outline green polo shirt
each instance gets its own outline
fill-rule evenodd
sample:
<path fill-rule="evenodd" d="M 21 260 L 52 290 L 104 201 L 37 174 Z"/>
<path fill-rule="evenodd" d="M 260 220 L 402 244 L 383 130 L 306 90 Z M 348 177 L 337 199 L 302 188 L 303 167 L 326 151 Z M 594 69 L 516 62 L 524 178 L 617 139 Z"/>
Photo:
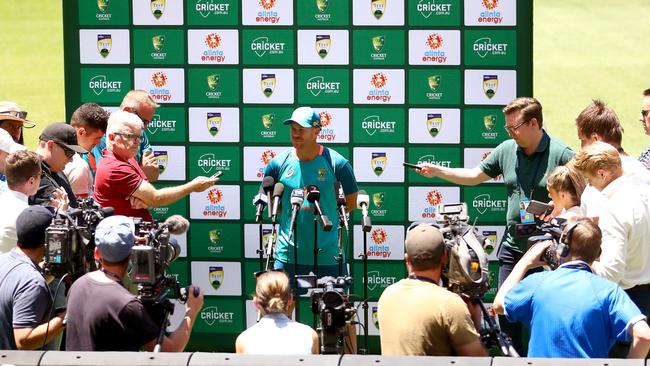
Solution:
<path fill-rule="evenodd" d="M 484 173 L 493 178 L 502 175 L 507 189 L 508 202 L 506 222 L 506 231 L 500 243 L 518 252 L 525 252 L 527 244 L 527 237 L 515 237 L 515 225 L 520 223 L 519 201 L 524 197 L 544 202 L 549 202 L 548 192 L 546 186 L 547 177 L 555 167 L 566 164 L 573 157 L 574 153 L 570 148 L 560 141 L 551 137 L 543 130 L 543 136 L 535 152 L 528 157 L 513 139 L 502 142 L 494 150 L 479 166 Z"/>

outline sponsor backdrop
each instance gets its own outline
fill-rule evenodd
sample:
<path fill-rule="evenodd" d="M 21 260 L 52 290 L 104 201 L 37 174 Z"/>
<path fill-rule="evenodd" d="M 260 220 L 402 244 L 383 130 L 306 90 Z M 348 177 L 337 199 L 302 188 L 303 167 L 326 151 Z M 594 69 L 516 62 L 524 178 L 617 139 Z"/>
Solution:
<path fill-rule="evenodd" d="M 497 144 L 508 138 L 501 109 L 512 98 L 532 94 L 532 0 L 103 0 L 64 0 L 66 107 L 68 117 L 82 102 L 95 102 L 114 110 L 129 89 L 145 89 L 161 105 L 147 130 L 161 170 L 159 187 L 178 184 L 200 175 L 224 172 L 218 185 L 152 212 L 158 221 L 178 212 L 193 222 L 184 239 L 183 255 L 169 269 L 185 285 L 191 282 L 201 285 L 207 297 L 188 349 L 233 351 L 235 337 L 254 318 L 249 300 L 254 287 L 253 271 L 259 270 L 257 250 L 260 236 L 251 201 L 259 186 L 267 162 L 290 145 L 289 129 L 281 124 L 296 106 L 311 105 L 320 113 L 324 126 L 318 140 L 350 158 L 359 184 L 371 197 L 369 210 L 374 226 L 368 236 L 369 277 L 371 320 L 376 321 L 376 301 L 384 288 L 403 277 L 404 230 L 409 221 L 434 220 L 437 204 L 465 201 L 481 232 L 496 242 L 501 238 L 506 207 L 506 193 L 499 177 L 478 187 L 458 187 L 437 179 L 426 179 L 402 167 L 401 162 L 427 162 L 450 167 L 472 167 L 487 157 Z M 363 241 L 358 212 L 354 216 L 346 252 L 355 281 L 352 292 L 362 294 L 362 264 L 359 260 Z M 379 352 L 376 326 L 369 326 L 372 352 Z M 300 321 L 312 323 L 305 297 L 301 304 Z M 266 224 L 261 231 L 266 240 L 272 229 Z M 490 266 L 495 283 L 496 263 Z M 489 254 L 494 261 L 497 248 Z M 486 298 L 491 303 L 493 291 Z"/>

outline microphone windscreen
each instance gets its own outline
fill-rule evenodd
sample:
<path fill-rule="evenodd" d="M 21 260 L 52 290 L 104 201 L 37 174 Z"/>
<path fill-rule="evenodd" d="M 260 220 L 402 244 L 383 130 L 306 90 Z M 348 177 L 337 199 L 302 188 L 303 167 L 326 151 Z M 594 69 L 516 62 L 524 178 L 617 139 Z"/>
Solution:
<path fill-rule="evenodd" d="M 273 191 L 273 197 L 279 196 L 280 198 L 283 194 L 284 189 L 284 185 L 282 183 L 278 182 L 277 184 L 276 182 Z"/>
<path fill-rule="evenodd" d="M 274 178 L 270 176 L 265 176 L 262 181 L 262 189 L 263 189 L 265 193 L 269 193 L 273 190 L 275 182 Z"/>
<path fill-rule="evenodd" d="M 295 189 L 292 191 L 290 200 L 291 204 L 296 204 L 301 206 L 304 201 L 304 193 L 303 189 L 298 188 L 300 189 Z"/>
<path fill-rule="evenodd" d="M 358 208 L 362 208 L 362 205 L 366 205 L 366 207 L 369 203 L 369 197 L 366 191 L 364 190 L 359 190 L 357 194 L 357 206 Z"/>
<path fill-rule="evenodd" d="M 318 187 L 314 185 L 309 185 L 307 188 L 307 199 L 310 203 L 314 203 L 314 202 L 319 200 L 320 198 L 320 192 Z"/>
<path fill-rule="evenodd" d="M 334 188 L 336 197 L 337 205 L 339 206 L 346 205 L 347 203 L 345 197 L 344 191 L 343 191 L 341 183 L 337 180 L 334 184 Z"/>
<path fill-rule="evenodd" d="M 165 220 L 164 225 L 166 225 L 168 229 L 170 234 L 179 235 L 184 233 L 188 230 L 189 226 L 189 221 L 183 217 L 179 215 L 173 215 Z"/>

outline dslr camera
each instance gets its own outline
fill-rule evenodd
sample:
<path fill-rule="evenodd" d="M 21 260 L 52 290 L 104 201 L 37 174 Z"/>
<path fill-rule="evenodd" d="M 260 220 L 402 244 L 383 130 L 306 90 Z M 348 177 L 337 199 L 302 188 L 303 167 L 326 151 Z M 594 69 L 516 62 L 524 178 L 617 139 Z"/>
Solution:
<path fill-rule="evenodd" d="M 560 264 L 560 258 L 566 257 L 569 253 L 569 236 L 575 224 L 566 230 L 566 220 L 557 218 L 549 223 L 545 223 L 537 227 L 537 234 L 528 238 L 528 248 L 539 242 L 549 240 L 553 242 L 544 252 L 540 258 L 553 270 L 557 268 Z"/>

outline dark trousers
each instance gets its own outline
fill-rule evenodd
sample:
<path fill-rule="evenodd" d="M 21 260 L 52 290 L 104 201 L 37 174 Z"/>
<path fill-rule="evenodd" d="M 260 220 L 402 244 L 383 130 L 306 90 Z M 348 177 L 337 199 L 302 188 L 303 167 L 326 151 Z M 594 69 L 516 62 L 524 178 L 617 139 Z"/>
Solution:
<path fill-rule="evenodd" d="M 646 317 L 648 317 L 650 313 L 650 284 L 646 284 L 644 285 L 639 285 L 629 289 L 625 290 L 628 295 Z M 631 342 L 616 342 L 610 350 L 609 355 L 610 358 L 626 358 L 630 348 Z"/>
<path fill-rule="evenodd" d="M 527 345 L 523 338 L 523 328 L 521 323 L 508 321 L 504 315 L 499 315 L 499 323 L 502 331 L 509 335 L 512 341 L 514 347 L 521 357 L 526 357 Z M 498 254 L 499 264 L 499 288 L 510 274 L 516 264 L 524 254 L 515 251 L 506 246 L 500 245 Z M 526 276 L 544 270 L 540 267 L 531 270 L 526 273 Z"/>

